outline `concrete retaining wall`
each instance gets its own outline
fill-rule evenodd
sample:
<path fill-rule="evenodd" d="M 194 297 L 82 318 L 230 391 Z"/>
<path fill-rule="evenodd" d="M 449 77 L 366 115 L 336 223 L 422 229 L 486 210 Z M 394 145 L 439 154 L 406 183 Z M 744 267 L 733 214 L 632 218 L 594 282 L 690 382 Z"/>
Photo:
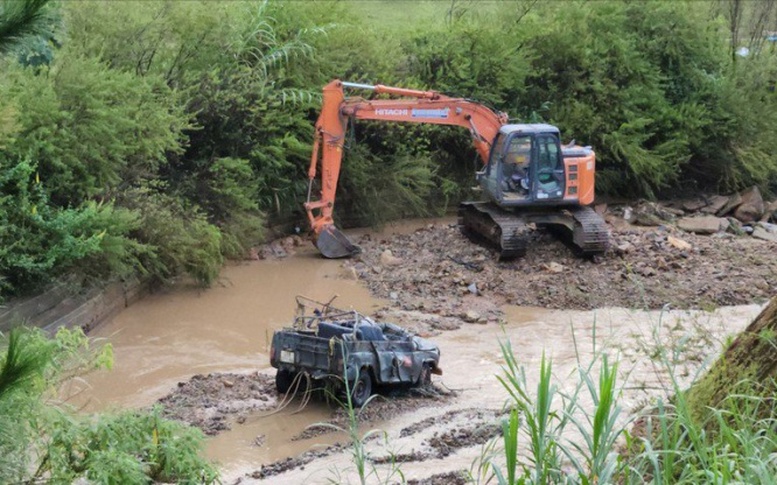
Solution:
<path fill-rule="evenodd" d="M 150 286 L 147 282 L 134 279 L 124 282 L 114 282 L 99 288 L 77 292 L 65 285 L 59 285 L 35 297 L 26 300 L 9 302 L 6 306 L 0 309 L 0 331 L 6 331 L 14 326 L 22 324 L 39 327 L 52 333 L 61 327 L 81 327 L 87 333 L 108 318 L 116 314 L 149 292 Z"/>

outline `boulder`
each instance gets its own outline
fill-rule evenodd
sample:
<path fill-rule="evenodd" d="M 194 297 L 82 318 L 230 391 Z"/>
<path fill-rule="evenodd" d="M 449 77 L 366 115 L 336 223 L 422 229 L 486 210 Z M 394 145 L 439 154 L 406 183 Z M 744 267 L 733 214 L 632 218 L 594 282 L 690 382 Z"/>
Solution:
<path fill-rule="evenodd" d="M 771 233 L 777 233 L 777 224 L 773 224 L 766 222 L 758 222 L 755 226 L 760 227 Z"/>
<path fill-rule="evenodd" d="M 661 225 L 665 222 L 673 219 L 673 213 L 669 211 L 664 207 L 656 203 L 648 202 L 642 202 L 634 211 L 634 223 L 645 226 L 657 226 Z"/>
<path fill-rule="evenodd" d="M 698 211 L 707 205 L 706 201 L 702 199 L 696 199 L 692 200 L 683 202 L 682 207 L 685 211 L 694 212 Z"/>
<path fill-rule="evenodd" d="M 702 212 L 710 214 L 715 214 L 723 209 L 728 202 L 731 197 L 720 195 L 715 195 L 710 197 L 708 201 L 708 205 L 702 208 Z"/>
<path fill-rule="evenodd" d="M 737 208 L 742 202 L 742 198 L 740 194 L 736 193 L 729 197 L 727 203 L 715 214 L 721 217 L 729 214 Z"/>
<path fill-rule="evenodd" d="M 734 217 L 742 222 L 747 223 L 758 221 L 763 214 L 765 209 L 763 200 L 760 191 L 756 185 L 741 194 L 742 202 L 736 209 L 734 212 Z"/>
<path fill-rule="evenodd" d="M 763 215 L 761 218 L 761 222 L 768 222 L 771 220 L 777 221 L 777 200 L 770 203 L 766 204 L 765 210 Z"/>
<path fill-rule="evenodd" d="M 721 229 L 722 219 L 714 216 L 702 216 L 700 217 L 685 217 L 678 220 L 678 227 L 684 231 L 699 234 L 712 234 L 719 231 Z"/>
<path fill-rule="evenodd" d="M 772 242 L 777 243 L 777 232 L 771 232 L 759 225 L 753 228 L 752 237 Z"/>

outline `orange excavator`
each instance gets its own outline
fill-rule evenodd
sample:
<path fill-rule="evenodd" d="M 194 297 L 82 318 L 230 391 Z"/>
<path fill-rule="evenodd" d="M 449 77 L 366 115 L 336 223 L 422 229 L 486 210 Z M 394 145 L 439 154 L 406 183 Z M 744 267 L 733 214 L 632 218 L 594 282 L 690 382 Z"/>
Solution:
<path fill-rule="evenodd" d="M 484 238 L 498 249 L 501 260 L 525 255 L 530 227 L 547 227 L 562 235 L 583 256 L 601 255 L 607 248 L 608 234 L 605 222 L 589 205 L 594 199 L 595 155 L 591 148 L 570 144 L 562 147 L 558 128 L 547 124 L 509 124 L 507 115 L 470 100 L 445 96 L 435 91 L 424 91 L 385 86 L 351 83 L 334 80 L 323 88 L 323 104 L 315 129 L 315 140 L 308 174 L 309 178 L 308 198 L 304 205 L 313 233 L 314 243 L 324 257 L 331 258 L 349 257 L 361 251 L 334 225 L 333 212 L 347 126 L 350 119 L 408 123 L 420 123 L 461 126 L 469 130 L 475 148 L 484 165 L 475 177 L 487 200 L 460 203 L 459 224 L 466 233 Z M 396 97 L 392 99 L 369 99 L 345 96 L 344 88 L 367 90 Z M 320 195 L 318 200 L 312 200 L 313 183 L 320 174 Z"/>

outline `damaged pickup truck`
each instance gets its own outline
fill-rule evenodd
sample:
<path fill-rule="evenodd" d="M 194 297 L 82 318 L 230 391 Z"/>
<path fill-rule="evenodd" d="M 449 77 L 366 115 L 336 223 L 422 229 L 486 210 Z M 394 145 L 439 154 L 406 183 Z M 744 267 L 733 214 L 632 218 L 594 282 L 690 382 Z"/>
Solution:
<path fill-rule="evenodd" d="M 296 316 L 291 327 L 276 331 L 273 336 L 270 354 L 270 364 L 277 369 L 276 386 L 279 393 L 296 392 L 302 379 L 312 379 L 314 388 L 324 386 L 345 397 L 345 378 L 347 380 L 353 406 L 360 407 L 365 404 L 376 386 L 422 386 L 431 384 L 431 374 L 442 374 L 439 364 L 440 351 L 437 345 L 414 335 L 391 323 L 378 323 L 355 311 L 346 311 L 332 307 L 330 303 L 321 303 L 298 295 Z"/>

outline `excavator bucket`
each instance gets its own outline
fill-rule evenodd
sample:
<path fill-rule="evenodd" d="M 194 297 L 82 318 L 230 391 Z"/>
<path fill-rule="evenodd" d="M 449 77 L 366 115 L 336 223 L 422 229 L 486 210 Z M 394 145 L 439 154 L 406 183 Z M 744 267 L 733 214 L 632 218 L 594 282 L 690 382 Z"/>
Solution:
<path fill-rule="evenodd" d="M 355 245 L 339 230 L 334 225 L 329 225 L 320 232 L 314 242 L 318 249 L 324 257 L 332 259 L 350 257 L 360 253 L 362 249 Z"/>

